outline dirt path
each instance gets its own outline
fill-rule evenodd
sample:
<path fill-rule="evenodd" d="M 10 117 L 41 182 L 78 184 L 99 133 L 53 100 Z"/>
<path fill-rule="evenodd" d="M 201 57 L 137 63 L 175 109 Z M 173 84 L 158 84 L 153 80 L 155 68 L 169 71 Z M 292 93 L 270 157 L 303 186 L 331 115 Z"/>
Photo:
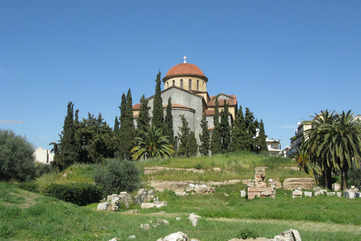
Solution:
<path fill-rule="evenodd" d="M 203 219 L 210 221 L 224 222 L 247 223 L 261 223 L 272 224 L 287 225 L 292 226 L 296 229 L 301 229 L 306 231 L 321 232 L 348 232 L 357 234 L 361 234 L 361 226 L 357 225 L 349 224 L 342 224 L 326 223 L 306 221 L 285 220 L 267 219 L 249 219 L 227 218 L 204 218 L 203 216 L 202 220 Z M 189 213 L 167 213 L 163 211 L 160 212 L 143 214 L 131 212 L 125 212 L 122 214 L 131 215 L 136 215 L 154 217 L 158 217 L 171 218 L 179 216 L 187 216 Z"/>

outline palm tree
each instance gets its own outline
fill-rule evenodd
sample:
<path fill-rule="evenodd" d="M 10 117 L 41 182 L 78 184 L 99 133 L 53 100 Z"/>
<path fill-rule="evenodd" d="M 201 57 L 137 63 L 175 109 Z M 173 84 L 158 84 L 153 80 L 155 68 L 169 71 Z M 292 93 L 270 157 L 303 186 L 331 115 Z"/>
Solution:
<path fill-rule="evenodd" d="M 301 153 L 304 155 L 300 158 L 310 161 L 309 167 L 312 167 L 312 171 L 315 177 L 321 175 L 324 183 L 327 188 L 331 189 L 332 185 L 331 180 L 333 170 L 334 171 L 335 167 L 334 163 L 330 162 L 330 160 L 327 155 L 328 147 L 323 143 L 325 138 L 327 135 L 327 128 L 334 122 L 335 118 L 335 113 L 327 110 L 319 112 L 321 113 L 315 116 L 312 122 L 312 128 L 306 131 L 305 132 L 304 142 L 301 147 Z"/>
<path fill-rule="evenodd" d="M 331 180 L 331 176 L 333 172 L 340 171 L 342 183 L 341 182 L 342 189 L 346 188 L 347 178 L 347 171 L 353 166 L 359 167 L 360 163 L 361 152 L 360 148 L 361 144 L 361 131 L 360 124 L 354 121 L 351 111 L 343 112 L 339 115 L 326 110 L 317 115 L 312 122 L 312 128 L 306 132 L 305 142 L 302 146 L 302 148 L 313 165 L 317 167 L 322 171 L 326 186 L 330 189 L 332 185 Z"/>
<path fill-rule="evenodd" d="M 146 131 L 141 131 L 140 137 L 136 137 L 136 145 L 131 149 L 132 157 L 135 160 L 151 158 L 156 157 L 168 157 L 174 154 L 174 150 L 173 145 L 169 144 L 169 140 L 167 136 L 162 136 L 162 130 L 152 126 Z"/>

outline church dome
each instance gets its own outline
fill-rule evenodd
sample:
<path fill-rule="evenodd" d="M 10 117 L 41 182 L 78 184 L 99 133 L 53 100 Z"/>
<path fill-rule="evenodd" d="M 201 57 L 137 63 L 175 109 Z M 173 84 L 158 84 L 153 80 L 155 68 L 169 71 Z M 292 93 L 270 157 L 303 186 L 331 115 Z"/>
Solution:
<path fill-rule="evenodd" d="M 193 64 L 187 63 L 181 63 L 174 66 L 170 69 L 168 71 L 166 75 L 163 79 L 163 81 L 165 81 L 171 78 L 176 77 L 189 76 L 198 77 L 207 81 L 208 80 L 201 69 L 197 66 Z"/>

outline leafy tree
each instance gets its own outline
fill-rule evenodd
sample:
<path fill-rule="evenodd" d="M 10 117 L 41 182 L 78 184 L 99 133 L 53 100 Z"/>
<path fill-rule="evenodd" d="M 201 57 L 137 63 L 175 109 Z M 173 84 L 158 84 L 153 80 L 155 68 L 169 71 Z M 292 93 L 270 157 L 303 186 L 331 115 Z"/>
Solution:
<path fill-rule="evenodd" d="M 125 160 L 121 161 L 117 160 L 109 160 L 103 168 L 97 169 L 95 176 L 95 184 L 103 190 L 103 195 L 105 196 L 110 194 L 119 193 L 123 191 L 131 192 L 135 190 L 139 187 L 140 183 L 140 177 L 139 172 L 134 163 Z"/>
<path fill-rule="evenodd" d="M 263 120 L 262 119 L 259 123 L 259 132 L 257 137 L 256 138 L 256 146 L 257 152 L 266 151 L 267 151 L 267 147 L 266 140 L 267 137 L 265 133 Z"/>
<path fill-rule="evenodd" d="M 153 101 L 153 108 L 152 125 L 159 129 L 163 129 L 163 118 L 164 120 L 163 113 L 163 107 L 161 95 L 161 74 L 160 71 L 157 75 L 156 82 L 155 93 Z"/>
<path fill-rule="evenodd" d="M 75 138 L 74 115 L 74 106 L 72 102 L 69 102 L 67 106 L 67 114 L 65 118 L 62 132 L 60 136 L 60 142 L 58 145 L 58 151 L 55 153 L 54 158 L 52 165 L 61 170 L 62 170 L 69 166 L 78 160 L 78 156 L 76 143 Z"/>
<path fill-rule="evenodd" d="M 141 130 L 142 134 L 138 137 L 136 137 L 136 144 L 131 151 L 133 160 L 145 159 L 157 157 L 168 157 L 174 154 L 173 146 L 169 142 L 168 137 L 162 135 L 162 131 L 153 126 L 146 131 Z"/>
<path fill-rule="evenodd" d="M 137 121 L 137 126 L 138 130 L 143 131 L 147 131 L 150 126 L 150 121 L 149 112 L 148 101 L 149 100 L 145 99 L 144 94 L 141 98 L 140 103 L 141 106 L 140 107 L 139 115 Z"/>
<path fill-rule="evenodd" d="M 215 113 L 213 117 L 214 124 L 214 128 L 212 133 L 211 146 L 212 155 L 215 154 L 220 153 L 222 149 L 221 150 L 222 146 L 221 132 L 219 122 L 219 109 L 218 98 L 216 98 L 215 103 Z"/>
<path fill-rule="evenodd" d="M 14 132 L 7 130 L 0 130 L 0 180 L 7 180 L 14 179 L 20 181 L 26 181 L 34 178 L 36 174 L 36 170 L 33 156 L 34 150 L 31 144 L 23 137 L 15 135 Z"/>
<path fill-rule="evenodd" d="M 227 103 L 225 102 L 224 106 L 224 110 L 221 114 L 221 120 L 219 128 L 220 132 L 221 142 L 221 150 L 222 152 L 226 152 L 229 151 L 229 148 L 231 140 L 230 130 L 229 119 L 229 112 Z"/>
<path fill-rule="evenodd" d="M 233 125 L 232 129 L 231 146 L 231 150 L 234 151 L 240 151 L 247 150 L 248 148 L 248 144 L 249 140 L 245 122 L 243 115 L 242 107 L 241 105 L 236 115 L 236 118 Z"/>
<path fill-rule="evenodd" d="M 168 102 L 166 110 L 165 125 L 165 129 L 164 131 L 166 136 L 168 136 L 170 143 L 173 144 L 174 142 L 173 122 L 172 110 L 172 106 L 171 97 L 169 97 L 168 100 Z"/>
<path fill-rule="evenodd" d="M 202 132 L 199 136 L 201 144 L 199 148 L 201 154 L 206 156 L 209 155 L 210 143 L 210 134 L 208 128 L 208 122 L 206 119 L 206 115 L 204 114 L 201 121 L 201 126 Z"/>

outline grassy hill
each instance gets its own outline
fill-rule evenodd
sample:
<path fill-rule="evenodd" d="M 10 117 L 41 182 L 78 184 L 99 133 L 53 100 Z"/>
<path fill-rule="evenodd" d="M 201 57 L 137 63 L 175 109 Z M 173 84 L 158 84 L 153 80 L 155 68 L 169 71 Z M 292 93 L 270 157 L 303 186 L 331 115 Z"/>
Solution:
<path fill-rule="evenodd" d="M 361 199 L 353 200 L 342 199 L 335 197 L 316 197 L 308 199 L 292 199 L 289 191 L 277 190 L 277 199 L 258 199 L 250 201 L 240 198 L 239 191 L 246 187 L 241 183 L 217 187 L 215 194 L 205 195 L 177 196 L 171 191 L 157 193 L 160 199 L 168 202 L 168 206 L 160 209 L 141 210 L 138 206 L 132 213 L 125 210 L 113 213 L 96 211 L 96 203 L 81 207 L 39 194 L 19 189 L 17 184 L 0 183 L 0 240 L 108 240 L 116 236 L 121 240 L 127 240 L 128 236 L 133 234 L 137 236 L 136 240 L 152 241 L 176 231 L 183 231 L 193 238 L 197 238 L 203 241 L 219 241 L 226 240 L 246 234 L 256 237 L 272 237 L 281 232 L 290 228 L 295 228 L 301 232 L 302 240 L 360 240 L 361 232 Z M 176 168 L 193 168 L 202 172 L 192 172 L 181 169 L 168 169 L 143 176 L 144 185 L 151 180 L 178 180 L 211 181 L 233 179 L 251 178 L 254 174 L 254 166 L 267 166 L 266 176 L 276 179 L 298 176 L 308 176 L 306 173 L 289 169 L 295 166 L 294 160 L 249 153 L 231 153 L 223 155 L 216 155 L 211 157 L 177 158 L 166 160 L 153 160 L 136 163 L 140 170 L 157 167 Z M 62 172 L 46 174 L 35 181 L 41 191 L 51 183 L 93 183 L 97 165 L 76 164 Z M 162 217 L 168 220 L 170 224 L 161 226 L 145 231 L 139 228 L 139 224 L 154 222 Z M 195 229 L 186 218 L 192 211 L 202 216 L 199 224 Z M 182 221 L 176 221 L 175 216 L 182 217 Z M 219 167 L 221 171 L 213 171 Z"/>

